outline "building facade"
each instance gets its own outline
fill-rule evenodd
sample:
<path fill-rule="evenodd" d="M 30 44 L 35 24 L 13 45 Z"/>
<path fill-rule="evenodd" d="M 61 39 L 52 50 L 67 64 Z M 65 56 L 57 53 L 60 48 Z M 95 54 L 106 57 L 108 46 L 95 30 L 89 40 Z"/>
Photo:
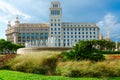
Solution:
<path fill-rule="evenodd" d="M 18 16 L 17 18 L 16 16 L 15 25 L 11 26 L 11 24 L 12 23 L 8 22 L 8 27 L 6 31 L 7 40 L 9 40 L 17 44 L 25 44 L 26 42 L 30 43 L 30 45 L 44 46 L 59 47 L 71 47 L 77 43 L 78 41 L 83 40 L 88 40 L 99 39 L 99 27 L 94 23 L 85 23 L 67 22 L 63 22 L 62 19 L 62 9 L 60 3 L 61 2 L 55 1 L 56 2 L 51 2 L 51 5 L 49 9 L 50 11 L 49 15 L 50 17 L 49 23 L 39 23 L 35 24 L 31 23 L 20 23 Z"/>

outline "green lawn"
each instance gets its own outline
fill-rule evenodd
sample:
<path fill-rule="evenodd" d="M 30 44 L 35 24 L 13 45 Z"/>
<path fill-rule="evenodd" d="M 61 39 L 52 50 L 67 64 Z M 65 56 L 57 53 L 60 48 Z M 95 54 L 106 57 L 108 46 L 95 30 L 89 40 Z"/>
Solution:
<path fill-rule="evenodd" d="M 108 78 L 110 79 L 106 78 L 71 78 L 59 76 L 46 76 L 34 74 L 26 73 L 19 72 L 15 71 L 1 70 L 0 71 L 0 80 L 120 80 L 119 76 L 118 78 Z"/>

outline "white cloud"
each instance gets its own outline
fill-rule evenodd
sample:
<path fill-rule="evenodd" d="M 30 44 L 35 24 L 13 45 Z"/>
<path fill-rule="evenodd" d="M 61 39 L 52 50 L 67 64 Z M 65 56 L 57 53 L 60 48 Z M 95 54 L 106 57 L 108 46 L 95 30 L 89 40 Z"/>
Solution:
<path fill-rule="evenodd" d="M 0 0 L 0 38 L 4 38 L 5 40 L 5 31 L 7 27 L 7 23 L 9 20 L 12 21 L 12 25 L 15 19 L 16 15 L 18 15 L 21 19 L 26 20 L 31 18 L 31 16 L 29 16 L 29 15 L 24 13 L 16 8 L 12 5 L 8 3 L 8 2 L 4 0 Z"/>
<path fill-rule="evenodd" d="M 112 14 L 110 13 L 109 13 L 105 15 L 103 19 L 103 20 L 100 21 L 96 24 L 99 26 L 105 28 L 110 28 L 114 26 L 117 21 L 116 17 Z"/>
<path fill-rule="evenodd" d="M 104 19 L 100 21 L 96 24 L 100 27 L 100 31 L 104 36 L 108 36 L 114 40 L 117 39 L 118 36 L 119 38 L 120 34 L 119 32 L 120 28 L 120 23 L 117 23 L 117 19 L 116 16 L 110 13 L 106 14 L 103 18 Z"/>
<path fill-rule="evenodd" d="M 29 19 L 31 17 L 29 15 L 22 12 L 17 9 L 13 6 L 8 3 L 3 1 L 4 0 L 0 0 L 0 22 L 6 23 L 8 20 L 12 20 L 14 18 L 12 17 L 18 15 L 19 16 L 23 16 L 23 19 Z"/>

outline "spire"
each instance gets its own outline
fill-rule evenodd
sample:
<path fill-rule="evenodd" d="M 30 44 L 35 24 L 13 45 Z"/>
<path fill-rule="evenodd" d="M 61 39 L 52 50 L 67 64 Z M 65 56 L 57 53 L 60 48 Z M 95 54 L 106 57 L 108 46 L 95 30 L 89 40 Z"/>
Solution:
<path fill-rule="evenodd" d="M 103 36 L 104 35 L 100 34 L 99 39 L 102 40 L 103 40 Z"/>
<path fill-rule="evenodd" d="M 11 22 L 9 20 L 7 25 L 10 29 L 11 26 Z"/>
<path fill-rule="evenodd" d="M 18 14 L 16 17 L 15 24 L 19 24 L 20 23 L 19 20 Z"/>

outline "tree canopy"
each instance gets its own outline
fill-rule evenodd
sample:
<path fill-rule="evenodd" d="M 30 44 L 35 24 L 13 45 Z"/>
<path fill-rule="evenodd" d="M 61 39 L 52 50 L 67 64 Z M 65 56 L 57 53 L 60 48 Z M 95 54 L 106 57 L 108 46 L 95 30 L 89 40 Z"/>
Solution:
<path fill-rule="evenodd" d="M 101 60 L 104 60 L 104 58 L 103 54 L 100 53 L 100 51 L 106 51 L 104 50 L 109 51 L 110 51 L 114 49 L 115 49 L 115 43 L 110 41 L 100 40 L 90 40 L 86 41 L 80 41 L 74 46 L 72 48 L 69 52 L 64 52 L 61 54 L 65 57 L 64 58 L 68 59 L 72 60 L 70 59 L 75 60 L 82 60 L 84 59 L 89 60 L 87 59 L 95 61 Z"/>
<path fill-rule="evenodd" d="M 19 48 L 25 47 L 23 45 L 15 44 L 10 41 L 4 40 L 5 39 L 0 39 L 0 52 L 5 52 L 3 53 L 8 52 L 13 52 L 17 51 L 18 47 Z"/>

